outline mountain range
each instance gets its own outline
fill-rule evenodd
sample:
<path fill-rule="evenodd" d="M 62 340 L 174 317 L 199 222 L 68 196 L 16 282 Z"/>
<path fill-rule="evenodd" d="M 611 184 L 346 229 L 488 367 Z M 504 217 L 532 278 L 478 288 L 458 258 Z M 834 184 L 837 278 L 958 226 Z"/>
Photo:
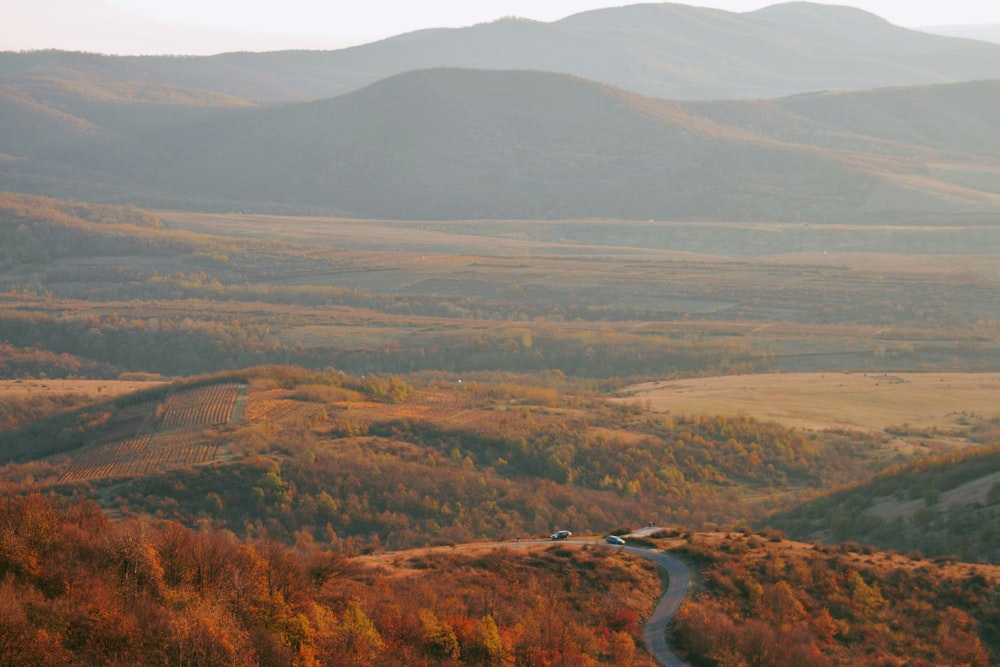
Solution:
<path fill-rule="evenodd" d="M 794 1 L 744 13 L 668 3 L 642 4 L 582 12 L 551 23 L 509 18 L 463 28 L 422 30 L 363 45 L 332 51 L 291 51 L 256 53 L 229 53 L 204 57 L 149 56 L 117 57 L 51 51 L 0 54 L 0 81 L 52 78 L 81 82 L 135 83 L 203 90 L 251 100 L 285 101 L 333 97 L 408 70 L 444 67 L 549 71 L 570 74 L 651 96 L 675 99 L 769 98 L 819 90 L 838 90 L 941 83 L 1000 77 L 1000 45 L 903 29 L 867 12 L 848 7 Z"/>
<path fill-rule="evenodd" d="M 0 189 L 72 199 L 209 210 L 329 213 L 353 217 L 416 219 L 617 217 L 635 219 L 830 221 L 927 223 L 993 220 L 1000 204 L 1000 45 L 927 35 L 896 27 L 861 10 L 792 2 L 744 14 L 667 4 L 633 6 L 582 13 L 550 24 L 508 19 L 464 29 L 421 31 L 342 51 L 226 54 L 212 57 L 116 57 L 58 52 L 0 54 Z"/>

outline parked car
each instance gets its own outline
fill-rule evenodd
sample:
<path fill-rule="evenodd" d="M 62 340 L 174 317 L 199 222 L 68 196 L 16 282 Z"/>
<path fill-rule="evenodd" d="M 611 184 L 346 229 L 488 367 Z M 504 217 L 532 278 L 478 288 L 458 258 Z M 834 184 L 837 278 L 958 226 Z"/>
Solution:
<path fill-rule="evenodd" d="M 550 535 L 550 540 L 562 540 L 570 538 L 572 536 L 572 532 L 567 530 L 560 530 Z"/>
<path fill-rule="evenodd" d="M 605 538 L 607 543 L 611 545 L 616 545 L 620 546 L 626 544 L 626 541 L 622 538 L 618 536 L 614 535 L 610 535 Z"/>

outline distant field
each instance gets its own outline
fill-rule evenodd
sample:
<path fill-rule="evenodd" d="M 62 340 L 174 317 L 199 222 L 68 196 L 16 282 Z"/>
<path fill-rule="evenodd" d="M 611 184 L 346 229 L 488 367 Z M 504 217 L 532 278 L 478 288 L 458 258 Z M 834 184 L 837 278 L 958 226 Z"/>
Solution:
<path fill-rule="evenodd" d="M 932 226 L 779 223 L 601 220 L 462 220 L 438 221 L 362 220 L 327 217 L 303 217 L 158 211 L 168 228 L 241 238 L 276 239 L 311 244 L 329 244 L 341 249 L 438 254 L 525 257 L 544 255 L 554 257 L 598 252 L 636 258 L 693 259 L 699 256 L 755 258 L 788 256 L 817 265 L 840 265 L 852 252 L 867 258 L 866 267 L 881 266 L 887 257 L 916 255 L 925 262 L 917 268 L 924 272 L 928 258 L 951 265 L 950 256 L 957 255 L 968 261 L 987 264 L 1000 249 L 1000 224 Z"/>
<path fill-rule="evenodd" d="M 167 383 L 163 381 L 130 381 L 108 380 L 60 380 L 38 379 L 17 379 L 15 380 L 0 380 L 0 396 L 22 397 L 31 395 L 54 394 L 78 394 L 90 396 L 111 398 L 121 395 L 153 388 Z"/>
<path fill-rule="evenodd" d="M 699 414 L 746 415 L 804 429 L 819 430 L 828 428 L 874 430 L 906 424 L 908 429 L 952 429 L 959 425 L 965 413 L 990 418 L 1000 415 L 1000 373 L 787 373 L 716 377 L 647 383 L 633 386 L 626 390 L 627 396 L 617 400 L 647 404 L 651 409 L 676 414 Z"/>

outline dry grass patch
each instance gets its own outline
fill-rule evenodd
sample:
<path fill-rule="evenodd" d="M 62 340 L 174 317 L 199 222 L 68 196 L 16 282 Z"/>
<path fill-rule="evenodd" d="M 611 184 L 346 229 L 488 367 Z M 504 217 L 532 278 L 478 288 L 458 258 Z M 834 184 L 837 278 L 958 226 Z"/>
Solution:
<path fill-rule="evenodd" d="M 728 376 L 645 383 L 628 388 L 621 402 L 638 402 L 654 410 L 676 414 L 718 414 L 728 416 L 748 415 L 760 420 L 775 421 L 790 427 L 812 430 L 839 429 L 882 431 L 895 427 L 914 430 L 951 432 L 964 425 L 965 417 L 972 412 L 987 419 L 1000 415 L 1000 373 L 805 373 Z"/>
<path fill-rule="evenodd" d="M 39 379 L 16 379 L 14 380 L 0 380 L 0 396 L 23 397 L 31 396 L 73 394 L 90 396 L 96 398 L 108 399 L 123 395 L 155 388 L 164 385 L 166 381 L 87 380 Z"/>

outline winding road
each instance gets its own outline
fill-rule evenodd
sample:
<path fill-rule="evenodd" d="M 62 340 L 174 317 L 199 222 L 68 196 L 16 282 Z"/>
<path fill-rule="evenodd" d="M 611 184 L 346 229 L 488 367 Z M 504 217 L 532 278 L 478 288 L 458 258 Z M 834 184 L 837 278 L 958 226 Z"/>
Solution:
<path fill-rule="evenodd" d="M 626 546 L 621 548 L 630 553 L 654 562 L 667 571 L 669 579 L 667 588 L 657 605 L 652 615 L 645 624 L 643 633 L 644 639 L 654 658 L 662 665 L 669 667 L 683 667 L 687 664 L 673 653 L 666 640 L 666 626 L 678 609 L 685 596 L 690 585 L 690 575 L 686 566 L 677 559 L 661 552 Z"/>
<path fill-rule="evenodd" d="M 665 553 L 637 547 L 608 545 L 602 540 L 595 543 L 613 549 L 618 549 L 656 563 L 666 571 L 669 577 L 667 588 L 661 597 L 653 613 L 644 626 L 643 637 L 654 659 L 666 667 L 687 667 L 687 663 L 683 661 L 670 649 L 666 637 L 666 627 L 679 608 L 691 584 L 690 574 L 687 568 L 680 560 Z M 503 543 L 497 545 L 506 547 L 551 544 L 553 541 L 524 541 L 516 543 Z M 563 544 L 586 545 L 594 546 L 594 539 L 569 539 L 559 541 Z M 656 527 L 635 532 L 628 536 L 641 537 L 662 529 Z"/>

